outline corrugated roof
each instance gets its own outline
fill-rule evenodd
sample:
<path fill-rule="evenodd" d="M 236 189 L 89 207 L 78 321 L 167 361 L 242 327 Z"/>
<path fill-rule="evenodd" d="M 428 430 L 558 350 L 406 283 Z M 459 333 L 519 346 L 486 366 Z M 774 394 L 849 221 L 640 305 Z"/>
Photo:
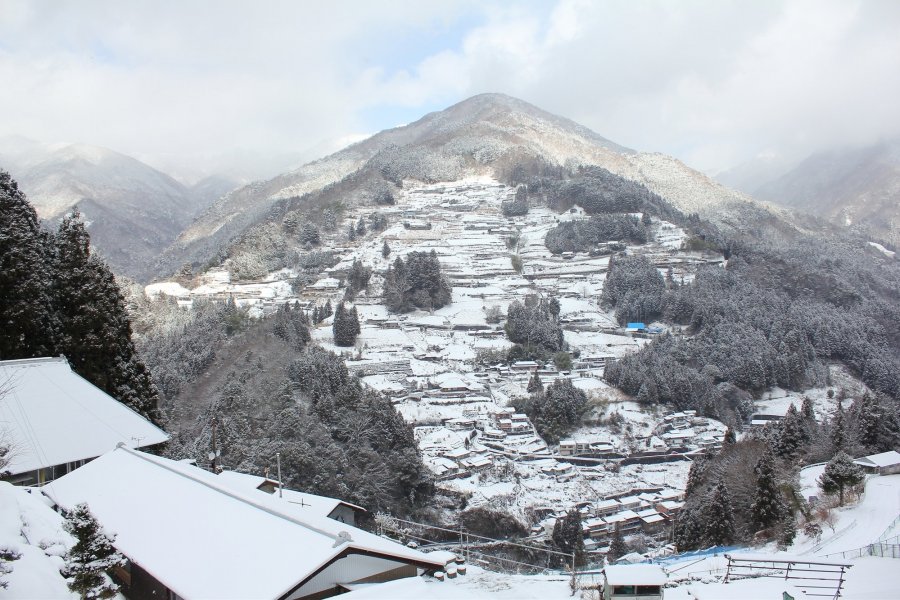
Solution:
<path fill-rule="evenodd" d="M 23 360 L 0 361 L 0 385 L 6 388 L 6 393 L 0 397 L 0 430 L 8 438 L 12 451 L 8 468 L 12 474 L 23 473 L 46 467 L 93 458 L 111 450 L 119 443 L 132 447 L 145 447 L 167 441 L 170 437 L 143 417 L 75 373 L 64 358 L 40 358 Z"/>

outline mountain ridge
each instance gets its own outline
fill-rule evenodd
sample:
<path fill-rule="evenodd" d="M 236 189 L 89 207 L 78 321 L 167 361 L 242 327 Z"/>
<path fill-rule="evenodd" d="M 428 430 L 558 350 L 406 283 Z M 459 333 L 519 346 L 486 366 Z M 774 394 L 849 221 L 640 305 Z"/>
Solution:
<path fill-rule="evenodd" d="M 410 124 L 383 131 L 335 153 L 268 180 L 254 182 L 224 195 L 179 236 L 157 264 L 156 275 L 168 275 L 184 263 L 204 264 L 218 256 L 247 229 L 265 220 L 278 202 L 320 190 L 369 168 L 400 184 L 404 178 L 426 181 L 448 181 L 474 175 L 496 175 L 520 160 L 537 159 L 567 167 L 595 165 L 647 186 L 684 212 L 702 214 L 728 228 L 740 227 L 751 211 L 770 210 L 745 195 L 725 187 L 674 158 L 657 153 L 638 152 L 617 144 L 581 125 L 504 94 L 481 94 L 427 115 Z"/>

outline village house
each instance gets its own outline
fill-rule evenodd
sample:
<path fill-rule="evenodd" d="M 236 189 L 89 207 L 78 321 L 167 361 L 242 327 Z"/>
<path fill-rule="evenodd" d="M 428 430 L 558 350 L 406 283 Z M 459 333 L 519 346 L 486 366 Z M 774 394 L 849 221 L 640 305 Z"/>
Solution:
<path fill-rule="evenodd" d="M 365 583 L 378 583 L 443 569 L 445 561 L 324 516 L 302 512 L 282 498 L 255 490 L 242 491 L 226 484 L 224 479 L 191 465 L 147 454 L 120 446 L 44 488 L 44 492 L 60 509 L 69 510 L 84 502 L 104 528 L 117 534 L 113 545 L 127 558 L 127 564 L 113 572 L 127 598 L 235 599 L 246 598 L 293 600 L 330 597 Z"/>
<path fill-rule="evenodd" d="M 170 436 L 146 419 L 92 384 L 73 371 L 64 357 L 0 361 L 0 384 L 7 387 L 0 403 L 0 431 L 6 439 L 2 440 L 11 450 L 5 479 L 17 485 L 42 485 L 76 469 L 121 443 L 131 447 L 144 448 L 166 442 Z"/>
<path fill-rule="evenodd" d="M 860 466 L 868 473 L 875 473 L 881 475 L 887 475 L 900 473 L 900 453 L 894 450 L 889 451 L 863 457 L 855 460 L 854 463 Z"/>
<path fill-rule="evenodd" d="M 604 578 L 601 596 L 603 600 L 663 600 L 663 586 L 667 583 L 668 578 L 664 570 L 656 565 L 642 565 L 615 565 L 605 567 L 603 571 Z"/>
<path fill-rule="evenodd" d="M 342 500 L 286 489 L 276 480 L 265 477 L 224 470 L 218 474 L 219 480 L 239 491 L 247 491 L 254 490 L 265 493 L 284 501 L 292 510 L 299 511 L 300 515 L 309 514 L 325 517 L 354 526 L 366 511 L 364 508 Z"/>

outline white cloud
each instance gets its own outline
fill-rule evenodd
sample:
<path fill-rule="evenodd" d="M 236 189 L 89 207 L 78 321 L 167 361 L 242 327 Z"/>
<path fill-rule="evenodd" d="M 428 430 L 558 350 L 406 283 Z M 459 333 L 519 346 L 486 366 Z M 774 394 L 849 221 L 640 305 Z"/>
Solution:
<path fill-rule="evenodd" d="M 506 92 L 583 123 L 617 142 L 641 149 L 667 152 L 699 167 L 727 166 L 766 149 L 797 154 L 841 143 L 861 143 L 900 131 L 900 3 L 829 0 L 754 3 L 560 0 L 557 4 L 395 2 L 285 3 L 199 2 L 163 4 L 156 2 L 5 2 L 0 15 L 0 75 L 7 91 L 0 96 L 0 134 L 17 133 L 48 141 L 67 140 L 103 144 L 138 156 L 200 161 L 239 151 L 274 154 L 305 149 L 324 139 L 371 129 L 370 115 L 402 108 L 411 113 L 487 91 Z"/>

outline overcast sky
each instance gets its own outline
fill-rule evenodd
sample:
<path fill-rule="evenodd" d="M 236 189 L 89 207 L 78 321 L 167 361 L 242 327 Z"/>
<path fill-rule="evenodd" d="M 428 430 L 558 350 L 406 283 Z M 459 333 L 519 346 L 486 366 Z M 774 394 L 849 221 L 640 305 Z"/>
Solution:
<path fill-rule="evenodd" d="M 618 143 L 637 149 L 669 153 L 698 168 L 712 170 L 731 166 L 762 153 L 801 154 L 836 145 L 865 143 L 900 133 L 900 1 L 839 1 L 582 1 L 532 2 L 448 1 L 372 2 L 85 1 L 55 2 L 0 0 L 0 135 L 19 134 L 41 141 L 75 141 L 107 146 L 162 166 L 208 165 L 225 156 L 271 156 L 302 151 L 327 140 L 397 126 L 481 92 L 504 92 L 575 120 Z"/>

